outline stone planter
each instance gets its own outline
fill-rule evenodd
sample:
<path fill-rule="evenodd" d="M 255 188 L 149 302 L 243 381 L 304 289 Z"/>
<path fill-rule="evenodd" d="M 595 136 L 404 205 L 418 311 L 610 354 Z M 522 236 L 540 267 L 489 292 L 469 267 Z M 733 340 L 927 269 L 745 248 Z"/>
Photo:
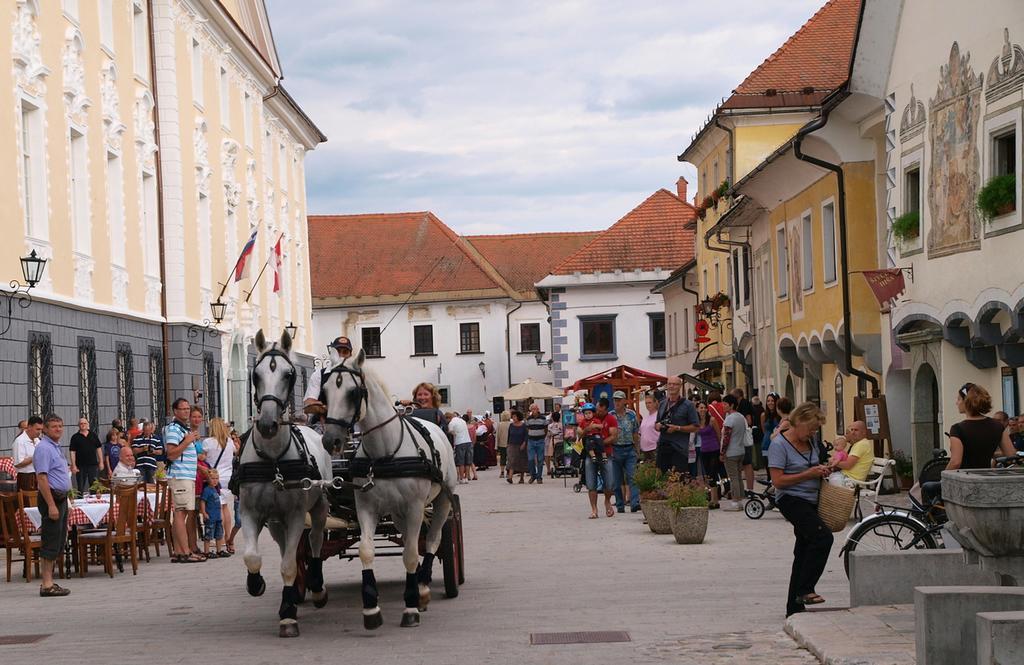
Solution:
<path fill-rule="evenodd" d="M 1004 469 L 978 469 L 943 471 L 941 479 L 943 500 L 950 520 L 955 524 L 958 538 L 964 546 L 988 557 L 999 556 L 1024 557 L 1024 469 L 1020 468 Z"/>
<path fill-rule="evenodd" d="M 641 500 L 641 508 L 651 531 L 657 534 L 667 534 L 672 533 L 671 518 L 672 511 L 668 506 L 668 500 Z"/>
<path fill-rule="evenodd" d="M 708 507 L 688 507 L 675 510 L 671 510 L 671 530 L 678 544 L 699 544 L 703 542 L 706 532 L 708 521 Z"/>

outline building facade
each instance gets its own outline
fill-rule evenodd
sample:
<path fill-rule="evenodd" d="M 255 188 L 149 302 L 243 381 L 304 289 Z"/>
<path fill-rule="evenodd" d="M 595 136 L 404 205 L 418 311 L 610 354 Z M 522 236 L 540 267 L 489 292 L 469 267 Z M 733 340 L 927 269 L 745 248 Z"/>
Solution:
<path fill-rule="evenodd" d="M 31 292 L 32 306 L 15 312 L 9 329 L 0 339 L 4 403 L 0 440 L 11 441 L 17 421 L 31 413 L 54 411 L 71 421 L 84 414 L 98 427 L 116 417 L 164 419 L 170 398 L 182 395 L 241 425 L 249 418 L 246 363 L 250 338 L 260 326 L 273 331 L 292 321 L 299 327 L 297 350 L 308 354 L 312 349 L 305 222 L 304 155 L 325 139 L 280 86 L 281 73 L 262 1 L 99 0 L 95 2 L 10 0 L 10 18 L 0 29 L 0 42 L 12 58 L 12 67 L 0 70 L 0 84 L 11 92 L 12 103 L 1 109 L 0 143 L 14 159 L 0 178 L 11 208 L 3 229 L 11 242 L 0 245 L 0 264 L 8 277 L 16 277 L 18 259 L 32 251 L 48 259 L 43 281 Z M 254 261 L 262 262 L 283 233 L 282 290 L 275 293 L 265 278 L 244 302 L 253 282 L 230 283 L 229 274 L 241 247 L 258 228 Z M 226 317 L 217 330 L 205 324 L 225 282 Z"/>

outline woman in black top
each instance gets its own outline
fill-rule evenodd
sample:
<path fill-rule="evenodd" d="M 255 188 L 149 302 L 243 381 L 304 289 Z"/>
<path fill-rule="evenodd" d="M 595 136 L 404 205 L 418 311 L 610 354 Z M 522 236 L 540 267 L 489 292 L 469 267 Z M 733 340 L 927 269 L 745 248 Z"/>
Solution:
<path fill-rule="evenodd" d="M 434 385 L 423 381 L 415 387 L 412 394 L 413 398 L 412 404 L 414 408 L 410 415 L 417 418 L 436 424 L 443 432 L 447 432 L 447 421 L 439 408 L 441 403 L 440 393 Z"/>
<path fill-rule="evenodd" d="M 992 409 L 991 397 L 987 390 L 972 383 L 966 383 L 958 392 L 956 401 L 959 412 L 966 416 L 965 420 L 953 425 L 950 431 L 950 459 L 946 470 L 991 468 L 992 459 L 998 449 L 1002 455 L 1009 456 L 1016 454 L 1010 439 L 1008 431 L 1001 423 L 985 415 Z"/>

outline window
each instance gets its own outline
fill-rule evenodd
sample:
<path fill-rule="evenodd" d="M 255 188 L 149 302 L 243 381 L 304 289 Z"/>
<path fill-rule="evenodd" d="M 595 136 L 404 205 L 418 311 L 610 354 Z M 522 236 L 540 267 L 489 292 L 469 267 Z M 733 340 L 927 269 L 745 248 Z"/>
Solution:
<path fill-rule="evenodd" d="M 727 295 L 732 303 L 735 303 L 738 299 L 738 294 L 734 294 L 732 276 L 734 268 L 734 263 L 731 253 L 730 256 L 726 258 L 726 267 L 725 271 L 726 275 L 726 283 Z"/>
<path fill-rule="evenodd" d="M 200 106 L 203 104 L 203 69 L 201 48 L 198 40 L 193 38 L 191 42 L 191 64 L 192 86 L 193 101 Z"/>
<path fill-rule="evenodd" d="M 116 353 L 116 368 L 118 399 L 118 417 L 125 423 L 135 416 L 134 389 L 133 358 L 131 346 L 125 343 L 118 343 Z"/>
<path fill-rule="evenodd" d="M 536 353 L 541 351 L 540 332 L 540 323 L 520 323 L 520 350 L 525 353 L 532 352 Z"/>
<path fill-rule="evenodd" d="M 101 45 L 112 51 L 114 46 L 113 39 L 113 0 L 100 0 L 99 5 L 100 31 L 100 37 Z"/>
<path fill-rule="evenodd" d="M 683 340 L 682 348 L 686 352 L 690 351 L 691 345 L 691 330 L 689 308 L 684 307 L 683 312 L 682 341 Z"/>
<path fill-rule="evenodd" d="M 837 371 L 835 379 L 835 399 L 836 431 L 837 433 L 845 431 L 845 415 L 844 386 L 843 375 Z"/>
<path fill-rule="evenodd" d="M 148 360 L 149 369 L 150 417 L 156 423 L 161 422 L 166 412 L 165 402 L 163 366 L 163 357 L 162 350 L 158 347 L 149 347 Z"/>
<path fill-rule="evenodd" d="M 742 248 L 733 251 L 732 262 L 732 281 L 733 279 L 732 295 L 735 303 L 738 303 L 742 301 L 742 293 L 740 289 L 740 278 L 742 267 L 742 259 L 741 261 Z"/>
<path fill-rule="evenodd" d="M 720 282 L 720 262 L 716 261 L 714 265 L 714 289 L 713 294 L 721 293 Z"/>
<path fill-rule="evenodd" d="M 141 220 L 144 226 L 143 238 L 145 243 L 144 250 L 144 271 L 146 275 L 153 276 L 159 275 L 159 239 L 157 229 L 157 196 L 156 179 L 153 174 L 143 173 L 142 177 Z"/>
<path fill-rule="evenodd" d="M 199 248 L 198 257 L 198 266 L 199 286 L 203 289 L 210 288 L 212 284 L 211 273 L 211 244 L 212 240 L 210 198 L 200 192 L 198 202 L 198 244 Z M 274 280 L 268 280 L 272 285 Z"/>
<path fill-rule="evenodd" d="M 480 323 L 460 323 L 460 353 L 476 353 L 480 352 Z"/>
<path fill-rule="evenodd" d="M 666 352 L 665 317 L 664 313 L 648 313 L 649 321 L 650 357 L 664 357 Z"/>
<path fill-rule="evenodd" d="M 788 248 L 785 227 L 778 227 L 776 234 L 777 266 L 777 290 L 779 298 L 785 298 L 788 294 Z"/>
<path fill-rule="evenodd" d="M 711 188 L 717 188 L 721 182 L 720 178 L 719 163 L 717 159 L 713 163 L 713 179 L 711 183 Z"/>
<path fill-rule="evenodd" d="M 750 292 L 751 288 L 750 281 L 750 251 L 748 247 L 742 247 L 740 250 L 740 280 L 742 283 L 742 300 L 745 305 L 749 305 L 750 301 Z"/>
<path fill-rule="evenodd" d="M 707 268 L 703 268 L 703 278 L 704 294 L 706 298 L 710 292 L 710 285 L 708 279 L 708 273 Z"/>
<path fill-rule="evenodd" d="M 450 386 L 436 386 L 440 395 L 441 405 L 450 405 L 451 401 L 450 396 Z"/>
<path fill-rule="evenodd" d="M 580 321 L 582 346 L 581 360 L 593 359 L 612 359 L 616 357 L 615 321 L 616 315 L 595 315 L 593 316 L 579 316 Z"/>
<path fill-rule="evenodd" d="M 802 219 L 802 287 L 804 291 L 813 289 L 814 283 L 813 238 L 812 217 L 810 213 L 806 213 Z"/>
<path fill-rule="evenodd" d="M 361 345 L 367 357 L 377 358 L 382 357 L 381 340 L 381 331 L 379 327 L 365 327 L 361 329 Z"/>
<path fill-rule="evenodd" d="M 28 362 L 29 414 L 43 416 L 53 411 L 52 364 L 52 354 L 49 334 L 37 332 L 29 332 L 29 357 Z"/>
<path fill-rule="evenodd" d="M 79 418 L 86 418 L 91 423 L 98 423 L 98 411 L 96 377 L 97 377 L 95 346 L 93 338 L 78 337 L 78 392 Z"/>
<path fill-rule="evenodd" d="M 148 24 L 143 0 L 134 0 L 132 4 L 133 10 L 133 21 L 132 25 L 134 58 L 133 59 L 133 67 L 135 75 L 148 80 L 149 70 L 149 35 Z"/>
<path fill-rule="evenodd" d="M 220 388 L 219 373 L 212 352 L 205 352 L 203 356 L 203 384 L 205 393 L 204 398 L 207 419 L 220 416 Z M 294 391 L 292 391 L 290 398 L 293 414 L 294 412 Z"/>
<path fill-rule="evenodd" d="M 416 325 L 413 328 L 414 342 L 414 355 L 434 355 L 433 338 L 433 326 L 429 325 Z"/>
<path fill-rule="evenodd" d="M 288 181 L 286 167 L 287 163 L 285 147 L 283 143 L 279 145 L 278 156 L 278 175 L 280 188 L 284 191 L 288 191 Z"/>
<path fill-rule="evenodd" d="M 21 159 L 22 163 L 21 178 L 22 200 L 26 234 L 39 239 L 47 239 L 48 229 L 46 195 L 46 172 L 44 164 L 42 110 L 25 100 L 21 101 Z"/>
<path fill-rule="evenodd" d="M 921 176 L 920 165 L 918 164 L 907 170 L 904 175 L 904 213 L 913 212 L 920 212 L 921 184 Z"/>
<path fill-rule="evenodd" d="M 114 264 L 122 267 L 126 266 L 125 247 L 126 242 L 123 203 L 123 173 L 120 156 L 114 153 L 108 152 L 106 163 L 107 167 L 106 182 L 108 228 L 111 246 L 111 259 Z"/>
<path fill-rule="evenodd" d="M 826 203 L 822 208 L 823 255 L 823 260 L 824 282 L 827 284 L 834 283 L 837 279 L 836 244 L 835 213 L 835 208 L 834 203 Z"/>
<path fill-rule="evenodd" d="M 252 101 L 249 93 L 245 91 L 243 98 L 243 109 L 244 139 L 246 147 L 253 147 L 252 128 Z"/>
<path fill-rule="evenodd" d="M 86 140 L 85 135 L 72 128 L 69 132 L 71 189 L 70 194 L 70 200 L 72 224 L 74 235 L 74 246 L 77 251 L 87 254 L 91 253 L 91 226 L 89 222 L 89 209 Z"/>
<path fill-rule="evenodd" d="M 1008 131 L 993 137 L 992 142 L 992 152 L 993 156 L 992 173 L 993 176 L 998 176 L 1010 174 L 1016 174 L 1016 131 L 1012 129 Z"/>
<path fill-rule="evenodd" d="M 222 126 L 230 128 L 230 91 L 228 75 L 226 70 L 222 67 L 219 72 L 220 119 Z"/>
<path fill-rule="evenodd" d="M 1009 414 L 1014 414 L 1019 413 L 1018 408 L 1018 397 L 1019 393 L 1017 373 L 1016 368 L 1003 366 L 1001 372 L 1002 410 Z"/>

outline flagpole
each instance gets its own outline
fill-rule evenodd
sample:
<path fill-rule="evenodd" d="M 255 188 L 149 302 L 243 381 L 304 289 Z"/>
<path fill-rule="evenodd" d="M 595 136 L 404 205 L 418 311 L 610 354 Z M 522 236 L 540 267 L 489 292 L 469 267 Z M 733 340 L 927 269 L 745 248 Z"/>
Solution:
<path fill-rule="evenodd" d="M 248 303 L 266 268 L 270 261 L 270 258 L 274 255 L 273 248 L 271 252 L 267 257 L 257 277 L 248 293 L 244 302 Z M 274 248 L 280 241 L 283 237 L 284 233 L 282 232 L 277 241 L 270 247 Z"/>

